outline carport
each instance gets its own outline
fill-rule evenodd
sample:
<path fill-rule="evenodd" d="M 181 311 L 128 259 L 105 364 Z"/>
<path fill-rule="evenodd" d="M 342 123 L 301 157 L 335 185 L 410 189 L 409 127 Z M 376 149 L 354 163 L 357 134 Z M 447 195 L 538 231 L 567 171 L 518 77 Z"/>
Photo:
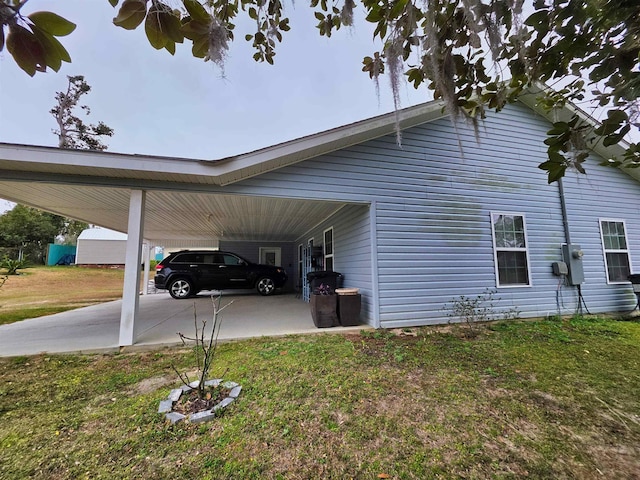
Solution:
<path fill-rule="evenodd" d="M 0 196 L 16 202 L 44 209 L 51 212 L 128 233 L 123 294 L 120 317 L 119 346 L 134 345 L 144 332 L 136 320 L 139 309 L 140 265 L 148 260 L 142 258 L 141 244 L 145 241 L 152 246 L 197 248 L 217 245 L 220 240 L 236 241 L 290 242 L 310 228 L 320 219 L 330 215 L 343 205 L 337 203 L 298 199 L 290 199 L 216 193 L 216 186 L 184 182 L 184 174 L 166 173 L 167 177 L 176 177 L 173 182 L 164 178 L 136 178 L 135 183 L 144 188 L 125 188 L 134 181 L 123 176 L 145 177 L 140 171 L 128 172 L 91 166 L 92 171 L 98 170 L 101 176 L 69 175 L 65 173 L 25 172 L 3 172 L 4 181 L 0 182 Z M 35 149 L 28 147 L 31 153 L 37 152 L 48 160 L 59 161 L 60 154 L 78 163 L 93 161 L 94 165 L 105 164 L 105 157 L 121 159 L 119 155 L 60 151 L 56 149 Z M 184 170 L 199 170 L 212 168 L 201 161 L 174 160 Z M 127 160 L 126 164 L 141 163 L 145 166 L 168 163 L 163 159 L 141 159 L 135 157 Z M 76 171 L 83 171 L 84 166 L 75 165 Z M 296 273 L 289 271 L 290 277 Z"/>
<path fill-rule="evenodd" d="M 371 205 L 349 191 L 328 197 L 321 192 L 310 193 L 294 186 L 287 188 L 257 179 L 258 176 L 394 131 L 395 117 L 385 116 L 234 157 L 212 161 L 74 150 L 0 143 L 0 197 L 128 234 L 118 345 L 127 346 L 135 344 L 142 333 L 138 324 L 140 272 L 143 240 L 151 246 L 198 248 L 217 242 L 294 242 L 321 222 L 348 205 Z M 371 276 L 373 285 L 377 285 L 375 235 L 371 234 Z M 379 325 L 377 289 L 373 288 L 371 301 L 373 326 Z M 314 182 L 301 176 L 303 182 Z M 375 204 L 370 214 L 375 217 Z"/>

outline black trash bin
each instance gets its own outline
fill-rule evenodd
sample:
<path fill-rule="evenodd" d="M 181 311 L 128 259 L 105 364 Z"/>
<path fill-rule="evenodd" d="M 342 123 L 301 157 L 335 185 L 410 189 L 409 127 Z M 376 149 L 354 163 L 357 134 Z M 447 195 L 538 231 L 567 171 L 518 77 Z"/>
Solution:
<path fill-rule="evenodd" d="M 629 281 L 632 283 L 632 287 L 635 294 L 640 294 L 640 274 L 632 274 L 628 276 Z"/>
<path fill-rule="evenodd" d="M 330 287 L 332 291 L 341 286 L 342 278 L 343 277 L 341 273 L 332 271 L 316 271 L 307 273 L 307 281 L 309 282 L 312 293 L 314 290 L 322 285 L 326 285 Z"/>
<path fill-rule="evenodd" d="M 338 302 L 337 311 L 339 322 L 341 326 L 356 326 L 360 324 L 361 300 L 361 296 L 359 293 L 353 294 L 342 294 L 338 291 Z"/>

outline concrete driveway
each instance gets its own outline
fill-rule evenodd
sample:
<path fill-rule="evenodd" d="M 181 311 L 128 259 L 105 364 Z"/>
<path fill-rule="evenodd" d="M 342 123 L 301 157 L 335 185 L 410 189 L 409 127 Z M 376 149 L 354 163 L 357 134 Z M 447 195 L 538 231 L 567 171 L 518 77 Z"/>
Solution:
<path fill-rule="evenodd" d="M 118 344 L 121 300 L 0 326 L 0 356 L 34 355 L 39 353 L 94 352 L 118 351 Z M 255 294 L 225 293 L 222 304 L 234 301 L 222 314 L 219 341 L 264 336 L 351 330 L 358 330 L 365 327 L 336 327 L 328 329 L 317 329 L 313 323 L 308 304 L 291 294 L 286 294 L 263 297 Z M 136 325 L 137 339 L 134 347 L 126 347 L 125 350 L 146 349 L 181 343 L 177 331 L 191 337 L 194 335 L 194 303 L 198 317 L 198 323 L 205 318 L 211 323 L 212 310 L 211 297 L 203 294 L 189 300 L 174 300 L 165 292 L 140 297 L 140 314 Z"/>

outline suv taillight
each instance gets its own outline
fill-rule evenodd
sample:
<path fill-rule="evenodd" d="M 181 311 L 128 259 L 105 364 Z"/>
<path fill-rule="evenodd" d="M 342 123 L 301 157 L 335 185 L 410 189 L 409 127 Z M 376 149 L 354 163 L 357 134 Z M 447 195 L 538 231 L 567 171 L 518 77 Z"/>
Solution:
<path fill-rule="evenodd" d="M 157 264 L 155 268 L 157 270 L 155 271 L 159 271 L 163 269 L 164 267 L 165 266 L 160 263 L 158 264 Z"/>

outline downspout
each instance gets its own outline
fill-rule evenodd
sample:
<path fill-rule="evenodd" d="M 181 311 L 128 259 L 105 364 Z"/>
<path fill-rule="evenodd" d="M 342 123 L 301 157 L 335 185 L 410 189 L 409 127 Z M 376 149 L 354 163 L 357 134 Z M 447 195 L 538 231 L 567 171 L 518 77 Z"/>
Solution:
<path fill-rule="evenodd" d="M 564 229 L 565 241 L 567 245 L 571 245 L 571 238 L 567 211 L 564 191 L 562 178 L 557 180 L 558 186 L 561 208 L 562 220 Z"/>
<path fill-rule="evenodd" d="M 373 317 L 372 319 L 373 327 L 377 329 L 381 327 L 380 312 L 379 284 L 378 277 L 378 255 L 377 232 L 377 204 L 375 200 L 370 202 L 369 211 L 370 233 L 371 257 L 372 301 Z"/>

